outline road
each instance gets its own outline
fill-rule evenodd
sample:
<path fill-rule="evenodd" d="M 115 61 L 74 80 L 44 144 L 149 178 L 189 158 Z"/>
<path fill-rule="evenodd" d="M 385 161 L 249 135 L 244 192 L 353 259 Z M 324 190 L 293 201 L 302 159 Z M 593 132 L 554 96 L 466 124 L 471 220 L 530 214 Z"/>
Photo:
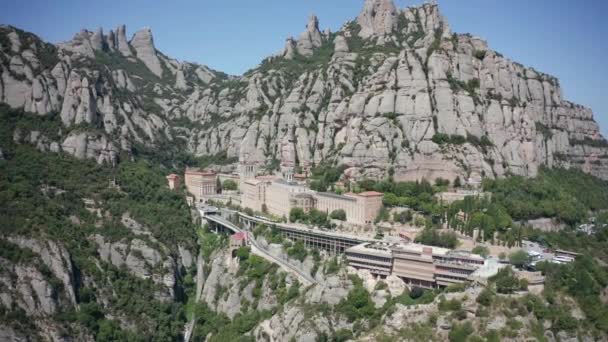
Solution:
<path fill-rule="evenodd" d="M 259 256 L 282 267 L 284 270 L 298 277 L 300 281 L 306 285 L 316 284 L 318 282 L 308 274 L 286 261 L 271 254 L 265 249 L 260 246 L 251 232 L 246 231 L 248 238 L 251 244 L 251 249 L 254 254 Z M 222 225 L 236 233 L 244 231 L 229 221 L 218 215 L 207 215 L 206 219 L 213 221 Z"/>

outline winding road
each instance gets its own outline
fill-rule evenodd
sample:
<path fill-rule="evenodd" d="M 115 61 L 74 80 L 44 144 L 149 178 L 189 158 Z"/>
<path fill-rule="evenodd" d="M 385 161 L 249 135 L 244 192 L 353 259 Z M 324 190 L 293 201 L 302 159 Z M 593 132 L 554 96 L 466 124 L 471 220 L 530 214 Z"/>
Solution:
<path fill-rule="evenodd" d="M 246 232 L 252 248 L 251 247 L 251 252 L 273 263 L 276 263 L 286 271 L 294 275 L 306 286 L 314 284 L 318 282 L 308 274 L 285 260 L 277 257 L 269 253 L 267 250 L 260 246 L 251 232 L 243 230 L 238 227 L 231 222 L 218 215 L 206 215 L 205 219 L 221 225 L 229 229 L 235 233 L 242 232 Z"/>

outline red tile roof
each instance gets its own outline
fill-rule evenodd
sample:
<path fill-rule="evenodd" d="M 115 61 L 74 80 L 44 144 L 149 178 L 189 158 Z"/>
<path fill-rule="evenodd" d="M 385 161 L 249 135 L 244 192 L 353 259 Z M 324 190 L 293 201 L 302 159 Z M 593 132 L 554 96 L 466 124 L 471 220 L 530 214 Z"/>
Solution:
<path fill-rule="evenodd" d="M 245 232 L 241 232 L 231 235 L 231 239 L 238 241 L 247 240 L 247 233 Z"/>

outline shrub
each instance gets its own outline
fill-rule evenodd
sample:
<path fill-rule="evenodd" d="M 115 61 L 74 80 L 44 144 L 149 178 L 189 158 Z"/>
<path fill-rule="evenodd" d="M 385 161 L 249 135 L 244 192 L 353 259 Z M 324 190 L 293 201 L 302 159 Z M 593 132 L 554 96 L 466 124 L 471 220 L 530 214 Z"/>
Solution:
<path fill-rule="evenodd" d="M 476 300 L 477 303 L 484 306 L 490 306 L 494 296 L 494 294 L 490 288 L 485 288 L 478 296 Z"/>
<path fill-rule="evenodd" d="M 519 290 L 527 289 L 527 282 L 523 282 L 518 279 L 514 273 L 511 267 L 507 267 L 502 269 L 494 276 L 490 278 L 490 282 L 495 282 L 497 292 L 507 294 L 509 294 Z"/>
<path fill-rule="evenodd" d="M 238 186 L 236 182 L 230 179 L 226 179 L 222 184 L 222 188 L 223 190 L 236 191 L 238 188 Z"/>
<path fill-rule="evenodd" d="M 519 250 L 509 255 L 509 260 L 512 265 L 516 267 L 521 268 L 526 265 L 529 261 L 530 259 L 528 253 L 523 250 Z"/>
<path fill-rule="evenodd" d="M 290 210 L 289 219 L 289 221 L 293 223 L 298 222 L 305 221 L 307 218 L 307 216 L 302 208 L 295 207 Z"/>
<path fill-rule="evenodd" d="M 467 340 L 468 336 L 472 334 L 474 331 L 472 324 L 469 322 L 465 322 L 467 323 L 461 324 L 463 325 L 455 324 L 454 325 L 448 336 L 450 342 L 464 342 Z"/>
<path fill-rule="evenodd" d="M 481 256 L 485 258 L 489 255 L 490 252 L 488 248 L 484 246 L 476 246 L 472 251 L 473 254 L 476 254 Z"/>
<path fill-rule="evenodd" d="M 478 60 L 483 60 L 485 57 L 487 53 L 485 50 L 475 50 L 474 53 L 475 58 L 480 59 Z"/>
<path fill-rule="evenodd" d="M 346 221 L 346 212 L 342 209 L 339 209 L 332 211 L 330 215 L 331 218 L 337 220 Z"/>

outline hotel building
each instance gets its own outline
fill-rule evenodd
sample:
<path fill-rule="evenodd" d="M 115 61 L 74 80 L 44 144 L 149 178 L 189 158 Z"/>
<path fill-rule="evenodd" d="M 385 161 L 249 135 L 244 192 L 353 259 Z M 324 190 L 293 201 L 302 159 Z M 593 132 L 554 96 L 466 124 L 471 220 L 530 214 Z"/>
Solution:
<path fill-rule="evenodd" d="M 376 243 L 365 243 L 348 248 L 345 252 L 349 265 L 359 269 L 368 269 L 372 274 L 385 277 L 391 274 L 393 267 L 393 257 L 391 249 L 391 244 L 378 242 Z"/>
<path fill-rule="evenodd" d="M 392 274 L 398 276 L 408 285 L 424 288 L 430 288 L 443 287 L 468 281 L 475 270 L 483 266 L 485 261 L 482 257 L 465 252 L 451 250 L 443 248 L 433 247 L 410 243 L 409 244 L 365 243 L 346 249 L 346 256 L 350 266 L 360 269 L 367 269 L 373 274 L 383 277 Z"/>

